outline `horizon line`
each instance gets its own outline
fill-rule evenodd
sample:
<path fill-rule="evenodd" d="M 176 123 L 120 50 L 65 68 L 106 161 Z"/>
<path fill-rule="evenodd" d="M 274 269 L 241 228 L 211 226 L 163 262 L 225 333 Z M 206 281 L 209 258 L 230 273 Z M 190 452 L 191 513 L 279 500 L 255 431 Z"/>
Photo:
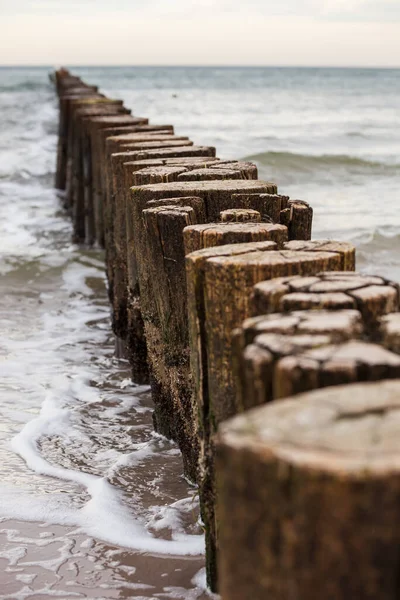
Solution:
<path fill-rule="evenodd" d="M 63 63 L 59 65 L 45 64 L 47 63 L 31 64 L 18 63 L 16 64 L 0 64 L 0 68 L 4 69 L 9 68 L 49 68 L 53 69 L 62 67 L 67 68 L 227 68 L 225 69 L 246 68 L 285 69 L 354 69 L 377 70 L 381 69 L 392 70 L 399 70 L 400 66 L 382 65 L 307 65 L 286 64 L 282 65 L 264 64 L 192 64 L 158 64 L 154 63 L 148 64 L 130 64 L 126 63 L 118 64 L 97 64 Z"/>

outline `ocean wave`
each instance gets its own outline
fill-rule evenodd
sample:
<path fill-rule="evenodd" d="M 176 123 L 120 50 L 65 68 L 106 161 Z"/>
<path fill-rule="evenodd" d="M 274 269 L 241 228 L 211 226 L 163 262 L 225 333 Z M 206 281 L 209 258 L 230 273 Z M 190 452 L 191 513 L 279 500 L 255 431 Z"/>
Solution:
<path fill-rule="evenodd" d="M 353 239 L 360 251 L 385 251 L 387 250 L 397 255 L 397 258 L 400 258 L 399 252 L 400 248 L 400 226 L 390 226 L 378 227 L 371 231 L 360 234 Z"/>
<path fill-rule="evenodd" d="M 12 83 L 0 85 L 0 94 L 3 93 L 17 92 L 34 91 L 45 90 L 49 88 L 49 84 L 44 80 L 39 80 L 34 80 L 20 81 L 16 83 Z"/>
<path fill-rule="evenodd" d="M 400 168 L 399 164 L 387 164 L 382 162 L 370 160 L 344 154 L 338 155 L 331 154 L 313 155 L 288 152 L 270 151 L 262 153 L 246 156 L 246 160 L 252 160 L 262 165 L 280 169 L 287 169 L 293 171 L 306 172 L 330 168 L 331 169 L 341 169 L 360 172 L 371 171 L 394 172 Z"/>
<path fill-rule="evenodd" d="M 368 136 L 364 133 L 357 131 L 350 131 L 346 133 L 347 138 L 348 137 L 357 138 L 365 138 L 365 140 Z"/>
<path fill-rule="evenodd" d="M 400 227 L 387 227 L 383 228 L 379 227 L 371 231 L 369 235 L 362 236 L 355 244 L 357 248 L 357 270 L 371 274 L 378 274 L 400 283 Z"/>

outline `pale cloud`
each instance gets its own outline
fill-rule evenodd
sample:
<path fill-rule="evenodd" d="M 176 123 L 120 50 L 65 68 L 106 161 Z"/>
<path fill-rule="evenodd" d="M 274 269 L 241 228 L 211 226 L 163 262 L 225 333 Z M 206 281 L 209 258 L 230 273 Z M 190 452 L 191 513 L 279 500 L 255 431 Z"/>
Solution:
<path fill-rule="evenodd" d="M 323 19 L 346 20 L 350 17 L 360 21 L 373 18 L 392 21 L 394 17 L 400 18 L 400 0 L 245 0 L 179 0 L 149 0 L 136 2 L 132 0 L 117 0 L 111 3 L 107 0 L 37 0 L 33 1 L 25 0 L 0 0 L 0 15 L 61 15 L 78 16 L 83 14 L 94 16 L 101 14 L 122 13 L 129 15 L 139 15 L 156 14 L 170 16 L 201 16 L 206 10 L 215 15 L 228 13 L 243 14 L 250 14 L 268 16 L 288 16 L 311 17 L 317 19 Z"/>
<path fill-rule="evenodd" d="M 22 0 L 0 0 L 1 29 L 0 42 L 0 64 L 211 64 L 375 66 L 400 66 L 400 0 L 256 0 L 173 0 L 149 0 L 138 2 L 131 0 L 106 1 L 100 0 L 40 0 L 33 2 Z"/>

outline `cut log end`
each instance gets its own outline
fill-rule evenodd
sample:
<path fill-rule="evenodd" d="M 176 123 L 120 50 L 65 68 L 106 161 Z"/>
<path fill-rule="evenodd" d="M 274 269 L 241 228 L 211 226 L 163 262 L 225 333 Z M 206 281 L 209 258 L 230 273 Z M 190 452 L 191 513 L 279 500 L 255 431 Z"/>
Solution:
<path fill-rule="evenodd" d="M 396 519 L 400 500 L 400 381 L 344 386 L 309 393 L 245 413 L 221 425 L 217 442 L 217 474 L 218 490 L 220 591 L 225 600 L 263 600 L 268 597 L 285 600 L 295 594 L 298 599 L 321 598 L 333 599 L 344 598 L 395 600 L 398 594 L 398 550 L 400 537 L 393 523 Z"/>

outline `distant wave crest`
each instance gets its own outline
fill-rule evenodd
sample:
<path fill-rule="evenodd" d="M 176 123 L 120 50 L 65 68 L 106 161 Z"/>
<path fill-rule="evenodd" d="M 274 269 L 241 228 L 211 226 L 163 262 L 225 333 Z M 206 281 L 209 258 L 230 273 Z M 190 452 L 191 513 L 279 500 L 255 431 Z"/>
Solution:
<path fill-rule="evenodd" d="M 29 80 L 15 84 L 10 84 L 0 85 L 0 93 L 20 92 L 44 90 L 49 86 L 45 81 L 30 81 Z"/>
<path fill-rule="evenodd" d="M 247 159 L 255 161 L 262 165 L 282 169 L 287 169 L 304 172 L 318 170 L 324 168 L 354 170 L 392 171 L 398 169 L 400 165 L 392 164 L 387 164 L 380 162 L 363 159 L 354 156 L 329 154 L 317 155 L 300 154 L 289 152 L 284 152 L 270 151 L 246 157 Z"/>

